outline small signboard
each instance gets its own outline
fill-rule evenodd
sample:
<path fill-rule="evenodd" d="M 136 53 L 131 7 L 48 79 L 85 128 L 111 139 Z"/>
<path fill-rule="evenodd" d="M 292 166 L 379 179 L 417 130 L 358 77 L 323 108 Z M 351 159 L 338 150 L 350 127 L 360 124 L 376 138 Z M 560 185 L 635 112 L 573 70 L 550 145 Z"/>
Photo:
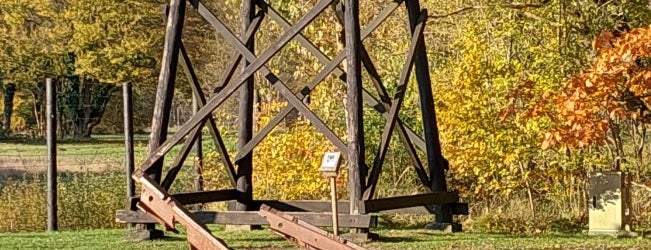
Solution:
<path fill-rule="evenodd" d="M 327 176 L 337 176 L 340 164 L 340 159 L 341 153 L 339 152 L 326 152 L 323 157 L 320 169 L 319 170 L 323 174 Z"/>

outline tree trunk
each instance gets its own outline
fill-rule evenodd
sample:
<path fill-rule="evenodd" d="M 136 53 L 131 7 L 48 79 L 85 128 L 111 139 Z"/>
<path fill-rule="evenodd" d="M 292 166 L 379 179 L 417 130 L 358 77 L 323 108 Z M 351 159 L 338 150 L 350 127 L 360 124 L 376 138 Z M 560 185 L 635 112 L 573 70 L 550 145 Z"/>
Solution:
<path fill-rule="evenodd" d="M 5 133 L 9 133 L 11 130 L 11 118 L 13 111 L 13 105 L 16 88 L 16 84 L 11 83 L 4 85 L 4 100 L 3 121 L 4 129 Z"/>

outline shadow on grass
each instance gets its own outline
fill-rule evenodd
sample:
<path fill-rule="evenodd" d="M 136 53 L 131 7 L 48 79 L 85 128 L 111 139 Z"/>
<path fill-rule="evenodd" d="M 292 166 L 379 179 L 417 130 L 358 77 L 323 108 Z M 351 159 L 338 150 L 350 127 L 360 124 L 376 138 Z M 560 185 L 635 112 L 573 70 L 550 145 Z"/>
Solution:
<path fill-rule="evenodd" d="M 412 242 L 421 242 L 425 240 L 421 239 L 408 237 L 392 236 L 380 236 L 379 240 L 376 242 L 381 243 L 393 243 Z"/>

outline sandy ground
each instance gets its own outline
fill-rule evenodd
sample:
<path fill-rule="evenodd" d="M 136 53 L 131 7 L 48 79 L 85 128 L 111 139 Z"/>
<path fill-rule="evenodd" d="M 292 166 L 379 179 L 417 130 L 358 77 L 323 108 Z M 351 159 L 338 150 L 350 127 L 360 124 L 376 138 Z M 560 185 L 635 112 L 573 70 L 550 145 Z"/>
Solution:
<path fill-rule="evenodd" d="M 119 170 L 123 168 L 123 159 L 118 154 L 114 157 L 82 157 L 84 158 L 59 156 L 57 160 L 57 171 L 74 172 L 87 172 L 85 171 L 101 172 L 109 170 Z M 20 175 L 28 173 L 35 173 L 47 171 L 48 162 L 46 156 L 2 156 L 0 159 L 0 175 L 5 176 L 11 176 Z"/>

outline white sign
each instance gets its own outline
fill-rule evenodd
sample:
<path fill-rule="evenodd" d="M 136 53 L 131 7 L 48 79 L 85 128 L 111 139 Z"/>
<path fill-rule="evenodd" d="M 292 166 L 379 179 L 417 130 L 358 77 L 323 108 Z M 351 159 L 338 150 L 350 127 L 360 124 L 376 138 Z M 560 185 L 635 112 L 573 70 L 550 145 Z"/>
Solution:
<path fill-rule="evenodd" d="M 340 159 L 341 153 L 339 152 L 326 152 L 322 160 L 321 166 L 319 170 L 322 172 L 336 175 L 338 171 L 340 163 Z"/>

